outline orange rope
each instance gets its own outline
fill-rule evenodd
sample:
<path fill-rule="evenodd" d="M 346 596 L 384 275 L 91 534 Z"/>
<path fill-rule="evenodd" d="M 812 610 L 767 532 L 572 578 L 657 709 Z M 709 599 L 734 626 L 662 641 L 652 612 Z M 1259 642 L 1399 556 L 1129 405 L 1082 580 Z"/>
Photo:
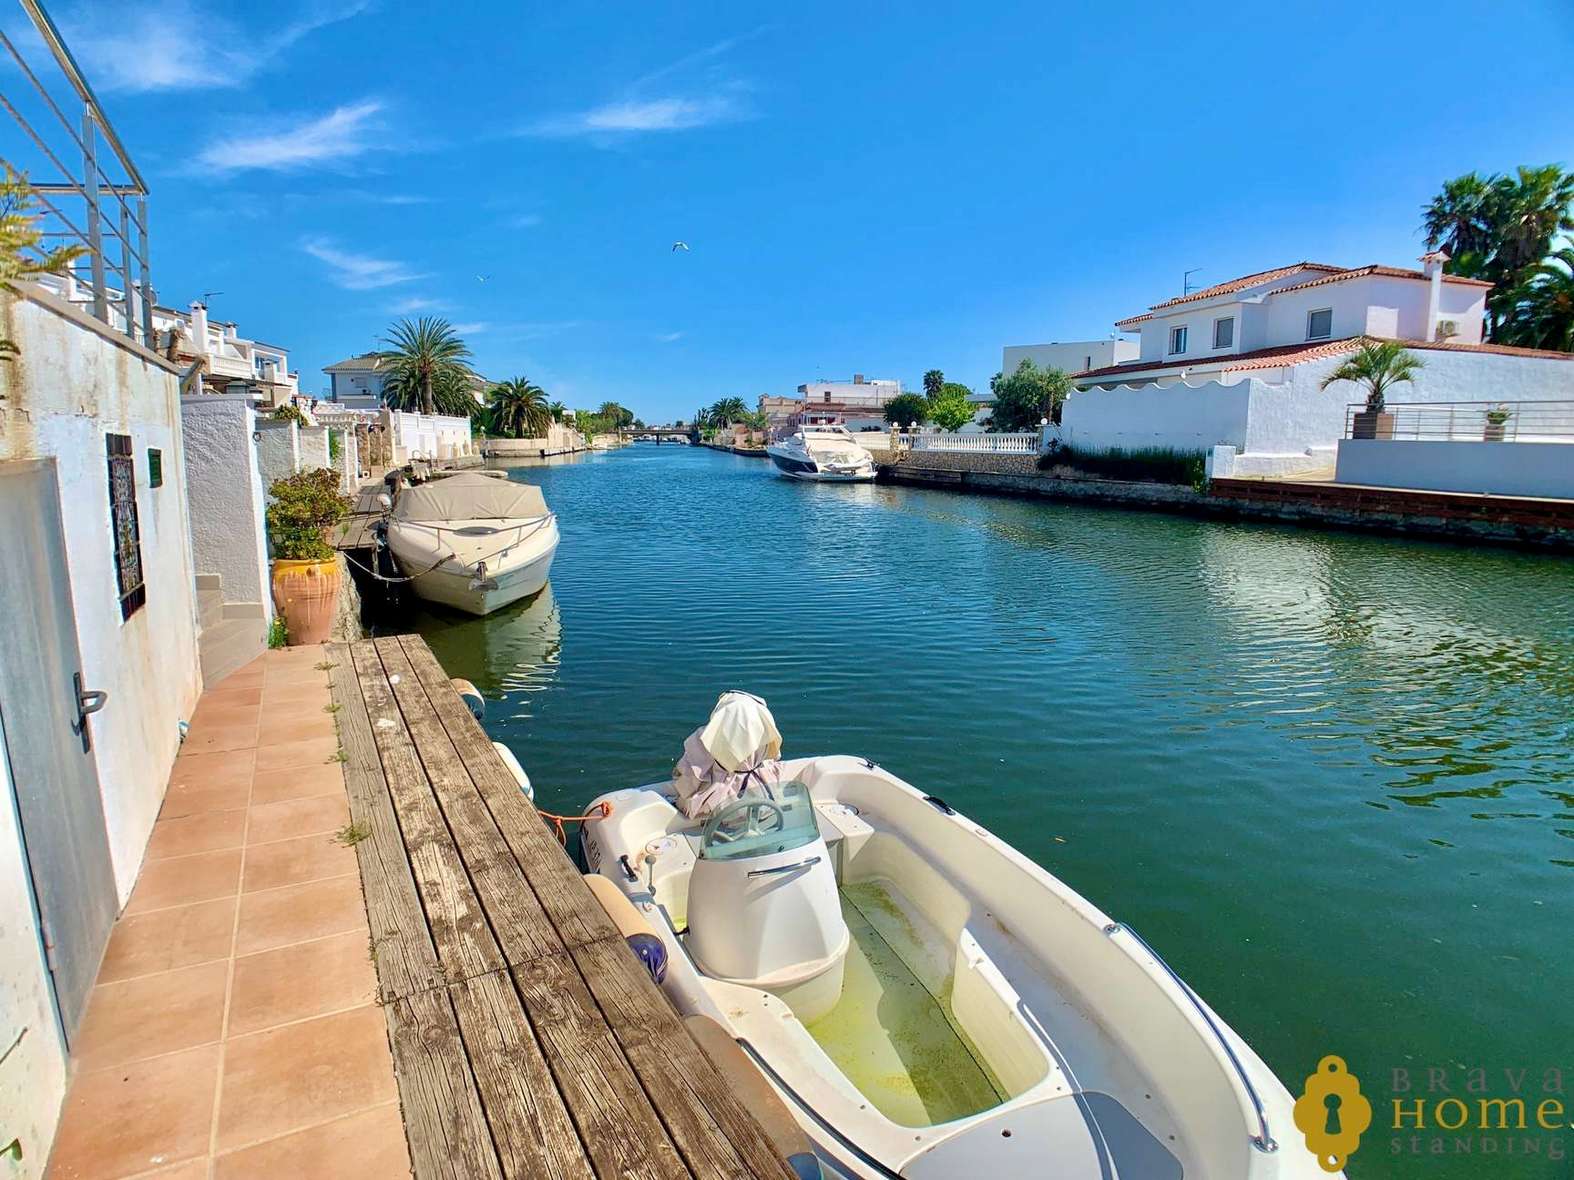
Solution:
<path fill-rule="evenodd" d="M 588 813 L 580 815 L 559 815 L 537 808 L 539 815 L 553 824 L 560 843 L 566 847 L 566 832 L 564 826 L 565 822 L 581 822 L 593 819 L 603 819 L 611 814 L 611 805 L 607 803 L 600 803 Z"/>

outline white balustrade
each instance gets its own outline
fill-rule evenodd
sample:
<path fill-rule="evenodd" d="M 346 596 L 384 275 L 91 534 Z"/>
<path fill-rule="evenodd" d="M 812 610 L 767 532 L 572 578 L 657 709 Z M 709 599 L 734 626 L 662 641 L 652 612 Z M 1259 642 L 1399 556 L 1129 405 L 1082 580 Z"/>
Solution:
<path fill-rule="evenodd" d="M 921 433 L 910 437 L 910 448 L 917 451 L 956 452 L 1027 455 L 1036 454 L 1038 447 L 1038 435 L 1034 433 L 981 433 L 971 434 L 949 433 Z"/>

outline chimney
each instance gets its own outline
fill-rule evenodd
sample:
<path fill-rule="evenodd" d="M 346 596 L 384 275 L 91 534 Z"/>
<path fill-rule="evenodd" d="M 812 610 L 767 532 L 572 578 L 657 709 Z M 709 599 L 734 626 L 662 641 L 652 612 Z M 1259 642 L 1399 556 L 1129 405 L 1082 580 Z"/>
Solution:
<path fill-rule="evenodd" d="M 1441 288 L 1444 264 L 1450 259 L 1446 251 L 1438 250 L 1423 255 L 1419 260 L 1422 264 L 1423 272 L 1429 281 L 1427 312 L 1423 327 L 1422 339 L 1429 342 L 1435 339 L 1440 312 Z"/>
<path fill-rule="evenodd" d="M 193 301 L 190 305 L 191 333 L 192 337 L 191 346 L 193 353 L 197 355 L 207 355 L 209 351 L 207 308 L 201 301 Z"/>
<path fill-rule="evenodd" d="M 865 383 L 864 375 L 860 373 L 854 373 L 853 384 L 861 384 Z"/>

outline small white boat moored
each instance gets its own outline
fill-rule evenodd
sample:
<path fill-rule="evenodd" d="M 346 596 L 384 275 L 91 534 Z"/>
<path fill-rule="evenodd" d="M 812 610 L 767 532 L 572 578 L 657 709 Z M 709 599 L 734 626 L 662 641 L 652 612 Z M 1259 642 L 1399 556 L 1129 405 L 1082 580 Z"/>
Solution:
<path fill-rule="evenodd" d="M 1308 1180 L 1328 1174 L 1299 1141 L 1291 1097 L 1266 1064 L 1145 942 L 994 834 L 867 760 L 842 755 L 780 760 L 780 737 L 762 700 L 728 692 L 705 727 L 691 735 L 670 783 L 604 793 L 605 813 L 585 823 L 583 845 L 587 866 L 614 884 L 667 949 L 662 986 L 682 1015 L 714 1019 L 739 1044 L 799 1120 L 828 1176 L 924 1180 L 976 1176 L 996 1180 Z"/>
<path fill-rule="evenodd" d="M 795 479 L 825 482 L 866 482 L 875 479 L 875 468 L 871 454 L 855 440 L 851 433 L 841 426 L 806 426 L 788 438 L 769 444 L 765 450 L 782 475 Z"/>
<path fill-rule="evenodd" d="M 560 536 L 555 515 L 547 509 L 539 487 L 466 471 L 400 492 L 388 515 L 386 533 L 388 547 L 419 598 L 482 616 L 540 591 L 546 584 Z"/>

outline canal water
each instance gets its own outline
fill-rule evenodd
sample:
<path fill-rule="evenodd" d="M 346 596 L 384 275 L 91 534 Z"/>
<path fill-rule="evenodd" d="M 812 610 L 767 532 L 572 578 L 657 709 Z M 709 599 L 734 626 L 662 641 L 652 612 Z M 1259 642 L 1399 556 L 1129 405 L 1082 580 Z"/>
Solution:
<path fill-rule="evenodd" d="M 1148 939 L 1297 1091 L 1323 1054 L 1340 1053 L 1374 1101 L 1376 1120 L 1349 1168 L 1352 1177 L 1566 1177 L 1574 1132 L 1472 1132 L 1471 1155 L 1448 1133 L 1441 1156 L 1390 1131 L 1393 1069 L 1407 1069 L 1422 1097 L 1429 1067 L 1468 1100 L 1466 1068 L 1486 1068 L 1490 1094 L 1511 1098 L 1513 1070 L 1533 1113 L 1548 1068 L 1574 1079 L 1574 563 L 1549 556 L 882 486 L 814 486 L 778 478 L 766 462 L 692 448 L 649 446 L 509 468 L 512 477 L 541 485 L 563 533 L 550 587 L 536 600 L 483 620 L 426 612 L 415 621 L 450 674 L 471 678 L 490 700 L 487 726 L 526 766 L 544 808 L 575 812 L 601 790 L 665 779 L 685 737 L 725 689 L 747 689 L 769 700 L 791 756 L 834 752 L 867 756 L 982 822 Z M 1287 1125 L 1277 1137 L 1299 1151 L 1299 1135 Z"/>

